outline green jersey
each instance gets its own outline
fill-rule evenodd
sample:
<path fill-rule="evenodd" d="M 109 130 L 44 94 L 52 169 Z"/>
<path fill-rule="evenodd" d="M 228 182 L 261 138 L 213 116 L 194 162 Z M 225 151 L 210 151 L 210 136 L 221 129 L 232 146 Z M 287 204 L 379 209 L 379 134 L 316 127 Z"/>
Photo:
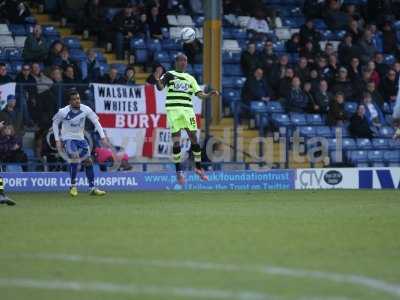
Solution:
<path fill-rule="evenodd" d="M 166 104 L 166 108 L 193 108 L 192 100 L 192 96 L 197 94 L 201 90 L 195 78 L 191 75 L 189 73 L 173 71 L 168 71 L 160 78 L 163 82 L 167 89 Z"/>

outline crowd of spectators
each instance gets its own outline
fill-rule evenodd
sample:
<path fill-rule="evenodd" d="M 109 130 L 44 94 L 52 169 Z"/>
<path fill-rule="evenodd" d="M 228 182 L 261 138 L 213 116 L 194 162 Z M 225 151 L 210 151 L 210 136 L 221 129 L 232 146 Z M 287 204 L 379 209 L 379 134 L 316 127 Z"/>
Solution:
<path fill-rule="evenodd" d="M 242 100 L 248 107 L 251 101 L 281 101 L 287 112 L 318 113 L 326 116 L 327 123 L 332 126 L 350 123 L 350 131 L 354 137 L 373 137 L 380 126 L 388 125 L 382 112 L 385 103 L 394 104 L 398 90 L 398 79 L 400 75 L 400 65 L 397 61 L 400 57 L 399 44 L 396 33 L 393 28 L 398 6 L 392 4 L 393 11 L 388 12 L 386 7 L 377 6 L 374 18 L 370 18 L 369 7 L 383 1 L 373 1 L 362 9 L 352 4 L 343 6 L 340 1 L 332 0 L 328 1 L 305 1 L 304 12 L 307 16 L 306 22 L 301 26 L 300 31 L 295 33 L 285 43 L 286 53 L 274 54 L 273 41 L 267 33 L 261 38 L 257 34 L 248 43 L 241 56 L 241 68 L 247 79 L 242 90 Z M 330 30 L 345 30 L 342 41 L 337 45 L 330 42 L 323 44 L 321 32 L 315 28 L 315 18 L 324 19 Z M 359 102 L 359 107 L 354 115 L 348 115 L 345 109 L 346 101 Z M 394 55 L 394 64 L 387 64 L 384 60 L 384 55 Z M 378 51 L 377 42 L 379 34 L 383 44 L 383 53 Z M 260 51 L 255 50 L 260 41 L 264 41 L 264 48 Z M 290 54 L 299 57 L 297 62 L 290 63 Z"/>

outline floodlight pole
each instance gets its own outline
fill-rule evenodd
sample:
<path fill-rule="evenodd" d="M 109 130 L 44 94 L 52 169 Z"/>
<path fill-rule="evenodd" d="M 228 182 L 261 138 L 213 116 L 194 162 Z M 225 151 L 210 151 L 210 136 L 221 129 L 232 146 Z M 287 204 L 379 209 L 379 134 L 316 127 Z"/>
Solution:
<path fill-rule="evenodd" d="M 222 31 L 222 0 L 205 0 L 204 3 L 205 19 L 203 27 L 204 46 L 203 49 L 203 79 L 204 83 L 221 92 L 222 72 Z M 214 96 L 211 102 L 212 102 L 211 122 L 214 126 L 220 122 L 222 115 L 222 97 Z"/>

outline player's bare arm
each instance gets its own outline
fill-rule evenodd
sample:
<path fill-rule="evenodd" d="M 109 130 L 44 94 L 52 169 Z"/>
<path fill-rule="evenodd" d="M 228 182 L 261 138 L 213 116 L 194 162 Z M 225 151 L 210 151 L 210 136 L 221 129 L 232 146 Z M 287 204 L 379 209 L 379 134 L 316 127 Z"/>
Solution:
<path fill-rule="evenodd" d="M 196 92 L 196 96 L 204 100 L 205 99 L 206 99 L 213 96 L 218 96 L 220 94 L 217 90 L 213 90 L 211 91 L 207 93 L 206 93 L 202 91 L 201 91 L 197 93 Z"/>

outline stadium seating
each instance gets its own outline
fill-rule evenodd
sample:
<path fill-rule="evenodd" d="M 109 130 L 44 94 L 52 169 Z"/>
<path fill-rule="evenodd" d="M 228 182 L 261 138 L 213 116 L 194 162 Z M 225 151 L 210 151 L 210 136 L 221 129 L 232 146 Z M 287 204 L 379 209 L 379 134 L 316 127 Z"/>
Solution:
<path fill-rule="evenodd" d="M 375 149 L 384 150 L 389 148 L 389 141 L 388 139 L 380 138 L 374 138 L 373 140 L 372 138 L 372 143 L 373 149 Z"/>
<path fill-rule="evenodd" d="M 295 126 L 303 126 L 307 125 L 307 122 L 306 115 L 302 113 L 290 113 L 290 119 L 291 123 Z"/>
<path fill-rule="evenodd" d="M 274 125 L 279 128 L 280 127 L 287 127 L 291 125 L 291 123 L 290 118 L 288 114 L 280 113 L 273 113 L 272 116 L 271 120 Z"/>
<path fill-rule="evenodd" d="M 316 131 L 315 127 L 311 126 L 303 126 L 299 127 L 299 132 L 300 136 L 307 138 L 311 138 L 316 136 Z"/>
<path fill-rule="evenodd" d="M 373 148 L 373 146 L 371 142 L 368 138 L 359 138 L 357 139 L 356 140 L 357 148 L 361 150 L 369 150 Z"/>

